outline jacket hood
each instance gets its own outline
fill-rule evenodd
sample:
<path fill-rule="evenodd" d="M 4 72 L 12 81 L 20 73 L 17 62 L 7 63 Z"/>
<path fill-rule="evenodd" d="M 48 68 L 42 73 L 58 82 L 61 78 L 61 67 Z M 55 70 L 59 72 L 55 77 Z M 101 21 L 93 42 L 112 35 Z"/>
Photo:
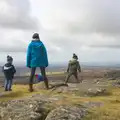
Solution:
<path fill-rule="evenodd" d="M 40 40 L 35 39 L 37 40 L 32 40 L 31 44 L 35 47 L 38 48 L 44 45 L 43 44 Z"/>
<path fill-rule="evenodd" d="M 32 42 L 40 41 L 40 39 L 33 39 Z"/>
<path fill-rule="evenodd" d="M 12 66 L 12 64 L 10 63 L 6 63 L 5 66 L 8 67 Z"/>
<path fill-rule="evenodd" d="M 47 67 L 48 65 L 48 61 L 47 52 L 45 47 L 43 43 L 41 42 L 43 41 L 38 40 L 35 40 L 31 41 L 31 42 L 28 47 L 27 54 L 27 67 Z"/>
<path fill-rule="evenodd" d="M 69 63 L 74 64 L 78 62 L 77 60 L 73 58 L 73 59 L 69 61 Z"/>

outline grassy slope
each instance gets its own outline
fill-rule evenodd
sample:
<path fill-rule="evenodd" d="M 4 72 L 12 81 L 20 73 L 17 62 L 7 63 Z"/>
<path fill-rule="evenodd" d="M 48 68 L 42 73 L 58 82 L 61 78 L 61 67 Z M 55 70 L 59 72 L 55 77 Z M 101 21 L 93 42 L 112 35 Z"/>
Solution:
<path fill-rule="evenodd" d="M 66 98 L 63 100 L 59 100 L 55 103 L 59 105 L 68 104 L 78 104 L 78 105 L 85 102 L 86 101 L 92 101 L 103 102 L 104 104 L 103 106 L 99 108 L 95 108 L 91 109 L 89 114 L 83 119 L 86 120 L 120 120 L 120 88 L 116 88 L 110 87 L 110 89 L 109 89 L 112 94 L 109 96 L 90 97 L 83 97 L 73 94 L 74 95 L 68 94 L 59 94 L 54 92 L 43 90 L 39 90 L 32 93 L 29 93 L 28 90 L 28 86 L 24 85 L 14 85 L 13 88 L 13 92 L 1 92 L 1 94 L 4 94 L 0 97 L 0 101 L 6 101 L 16 99 L 22 98 L 36 94 L 41 94 L 51 96 L 63 96 Z M 3 91 L 3 88 L 1 88 L 0 91 Z"/>

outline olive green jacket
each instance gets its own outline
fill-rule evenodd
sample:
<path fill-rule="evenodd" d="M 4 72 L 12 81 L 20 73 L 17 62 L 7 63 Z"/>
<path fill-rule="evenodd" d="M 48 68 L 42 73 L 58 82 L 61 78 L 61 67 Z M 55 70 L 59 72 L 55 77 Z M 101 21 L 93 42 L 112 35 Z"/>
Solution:
<path fill-rule="evenodd" d="M 70 73 L 76 73 L 77 71 L 81 72 L 81 68 L 79 63 L 80 62 L 75 59 L 71 59 L 73 60 L 70 60 L 68 65 L 67 72 Z"/>

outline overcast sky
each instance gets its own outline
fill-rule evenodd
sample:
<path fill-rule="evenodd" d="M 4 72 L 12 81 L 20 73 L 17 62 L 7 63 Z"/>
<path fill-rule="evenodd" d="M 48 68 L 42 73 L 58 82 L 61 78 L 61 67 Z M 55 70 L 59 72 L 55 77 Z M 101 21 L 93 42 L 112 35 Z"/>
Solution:
<path fill-rule="evenodd" d="M 67 62 L 72 57 L 72 53 L 76 53 L 78 55 L 81 62 L 116 62 L 116 63 L 120 62 L 120 4 L 120 0 L 0 0 L 0 58 L 0 62 L 5 62 L 6 56 L 8 54 L 13 55 L 15 63 L 25 63 L 26 59 L 26 50 L 28 45 L 32 39 L 31 37 L 34 32 L 40 33 L 41 40 L 44 42 L 48 51 L 49 63 L 56 63 Z"/>

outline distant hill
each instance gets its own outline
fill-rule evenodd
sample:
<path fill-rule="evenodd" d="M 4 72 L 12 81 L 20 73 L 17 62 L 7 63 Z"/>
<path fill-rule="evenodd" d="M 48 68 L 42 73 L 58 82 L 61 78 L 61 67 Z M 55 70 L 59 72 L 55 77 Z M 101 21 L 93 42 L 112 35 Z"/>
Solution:
<path fill-rule="evenodd" d="M 92 69 L 96 68 L 109 69 L 110 68 L 115 69 L 117 69 L 115 68 L 120 69 L 120 64 L 118 63 L 99 63 L 95 62 L 91 63 L 81 62 L 81 67 L 84 69 Z M 46 71 L 49 72 L 59 72 L 66 71 L 67 67 L 67 63 L 62 63 L 64 64 L 50 64 L 49 67 L 46 68 Z M 29 72 L 30 74 L 30 69 L 25 66 L 21 65 L 17 65 L 16 67 L 17 73 L 16 74 L 17 76 L 21 76 L 28 75 Z M 3 76 L 2 69 L 1 65 L 0 68 L 0 76 Z M 40 72 L 39 68 L 37 68 L 36 73 L 39 73 Z"/>

